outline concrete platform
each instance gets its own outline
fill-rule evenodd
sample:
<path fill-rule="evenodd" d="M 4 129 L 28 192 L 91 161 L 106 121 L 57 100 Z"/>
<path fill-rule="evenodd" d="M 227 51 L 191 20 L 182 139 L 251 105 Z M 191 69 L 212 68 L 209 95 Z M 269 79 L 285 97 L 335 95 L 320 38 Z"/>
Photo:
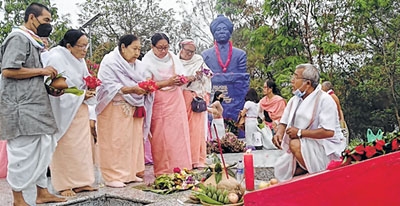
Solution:
<path fill-rule="evenodd" d="M 144 183 L 133 183 L 124 188 L 113 188 L 105 187 L 101 181 L 98 174 L 95 186 L 99 186 L 99 190 L 94 192 L 88 192 L 78 193 L 76 197 L 69 197 L 67 202 L 54 204 L 40 204 L 43 205 L 107 205 L 113 206 L 124 205 L 141 205 L 164 206 L 191 205 L 186 203 L 191 191 L 180 192 L 168 195 L 161 195 L 150 192 L 144 192 L 133 187 Z M 281 155 L 283 151 L 277 150 L 256 150 L 258 151 L 253 151 L 254 159 L 256 185 L 261 180 L 268 180 L 273 177 L 273 165 L 277 157 Z M 0 179 L 0 205 L 5 206 L 12 205 L 12 193 L 10 187 L 5 179 Z M 243 159 L 243 153 L 228 153 L 223 155 L 227 164 L 233 164 L 239 160 Z M 152 183 L 154 180 L 153 166 L 146 166 L 145 175 L 144 179 L 145 183 Z M 35 196 L 36 192 L 34 188 L 23 195 L 30 205 L 35 205 Z M 51 185 L 51 181 L 49 178 L 49 190 L 54 193 Z"/>

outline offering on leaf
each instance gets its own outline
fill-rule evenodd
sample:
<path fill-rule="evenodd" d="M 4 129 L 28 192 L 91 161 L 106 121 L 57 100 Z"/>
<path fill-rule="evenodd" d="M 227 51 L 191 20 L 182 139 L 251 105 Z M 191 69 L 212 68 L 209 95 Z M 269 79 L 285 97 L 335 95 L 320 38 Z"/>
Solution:
<path fill-rule="evenodd" d="M 45 80 L 45 84 L 49 87 L 54 89 L 63 90 L 64 93 L 68 93 L 73 94 L 79 96 L 85 93 L 81 90 L 76 87 L 69 87 L 68 89 L 68 86 L 66 82 L 66 77 L 64 77 L 62 73 L 60 73 L 54 78 L 49 77 Z"/>
<path fill-rule="evenodd" d="M 153 92 L 159 89 L 158 88 L 158 87 L 155 81 L 151 80 L 148 80 L 146 81 L 141 82 L 137 85 L 141 88 L 149 92 Z"/>
<path fill-rule="evenodd" d="M 150 189 L 145 189 L 145 191 L 149 191 L 154 192 L 160 194 L 170 194 L 175 192 L 182 191 L 190 189 L 192 189 L 195 184 L 198 183 L 193 172 L 188 170 L 185 167 L 182 171 L 180 168 L 174 168 L 174 173 L 170 174 L 164 174 L 157 177 L 154 182 Z"/>

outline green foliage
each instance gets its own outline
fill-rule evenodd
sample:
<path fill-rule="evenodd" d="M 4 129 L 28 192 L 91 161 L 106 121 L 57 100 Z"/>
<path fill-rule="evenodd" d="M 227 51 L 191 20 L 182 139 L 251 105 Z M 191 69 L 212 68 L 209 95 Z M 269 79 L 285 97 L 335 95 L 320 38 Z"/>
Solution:
<path fill-rule="evenodd" d="M 4 20 L 0 22 L 0 27 L 2 28 L 0 31 L 0 43 L 4 40 L 11 31 L 14 26 L 18 26 L 23 25 L 24 21 L 24 14 L 26 9 L 31 3 L 35 2 L 43 4 L 47 6 L 50 10 L 52 15 L 53 23 L 52 22 L 53 27 L 53 31 L 50 37 L 50 46 L 54 46 L 59 40 L 61 40 L 64 34 L 68 30 L 67 24 L 71 22 L 63 16 L 61 20 L 57 12 L 59 11 L 55 6 L 51 4 L 49 0 L 23 0 L 25 1 L 17 0 L 10 0 L 8 1 L 0 1 L 1 5 L 4 5 Z"/>

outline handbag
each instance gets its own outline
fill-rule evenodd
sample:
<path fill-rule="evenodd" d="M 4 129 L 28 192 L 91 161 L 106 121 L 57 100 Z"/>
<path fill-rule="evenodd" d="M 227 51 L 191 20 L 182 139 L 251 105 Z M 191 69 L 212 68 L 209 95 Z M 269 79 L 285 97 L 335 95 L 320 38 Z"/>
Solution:
<path fill-rule="evenodd" d="M 202 98 L 198 96 L 197 96 L 195 97 L 194 97 L 191 103 L 191 108 L 193 112 L 195 112 L 199 113 L 203 112 L 207 110 L 207 106 L 205 100 Z"/>
<path fill-rule="evenodd" d="M 245 130 L 245 116 L 243 116 L 242 117 L 241 112 L 240 110 L 236 121 L 234 125 L 236 127 L 240 129 Z"/>

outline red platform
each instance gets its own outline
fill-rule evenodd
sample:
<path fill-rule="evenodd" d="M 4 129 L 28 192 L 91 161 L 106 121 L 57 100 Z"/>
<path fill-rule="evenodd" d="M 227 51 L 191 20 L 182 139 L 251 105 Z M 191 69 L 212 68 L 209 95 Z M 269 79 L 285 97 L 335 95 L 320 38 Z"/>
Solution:
<path fill-rule="evenodd" d="M 252 192 L 245 195 L 244 200 L 245 206 L 254 205 L 260 205 L 264 206 L 269 205 L 285 206 L 290 205 L 306 205 L 308 206 L 313 205 L 334 206 L 349 205 L 354 206 L 358 205 L 365 206 L 385 206 L 400 205 L 400 151 L 377 157 L 354 164 L 332 170 L 304 176 L 263 189 Z"/>

